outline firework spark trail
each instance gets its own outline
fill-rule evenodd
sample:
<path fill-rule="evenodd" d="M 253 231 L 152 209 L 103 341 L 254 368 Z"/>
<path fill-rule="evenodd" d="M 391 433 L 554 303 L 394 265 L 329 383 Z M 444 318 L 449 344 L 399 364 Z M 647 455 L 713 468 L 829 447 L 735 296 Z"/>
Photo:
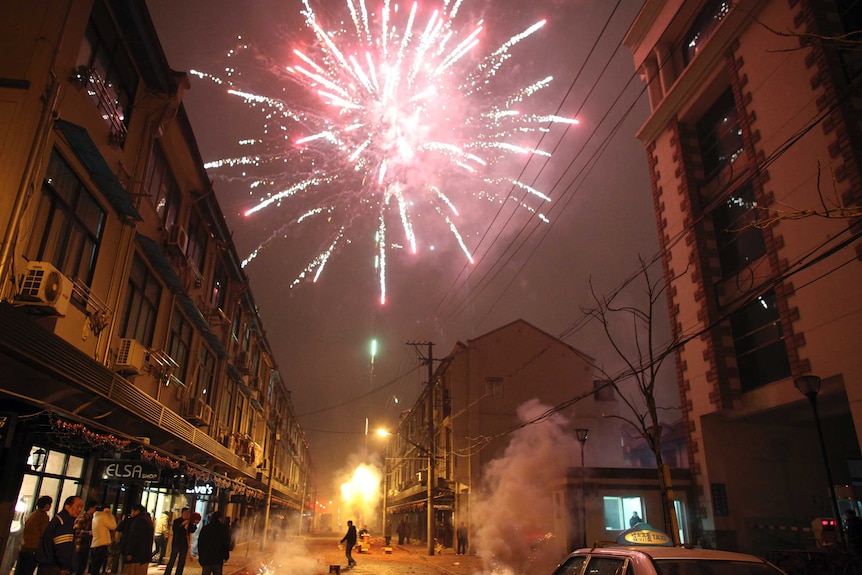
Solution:
<path fill-rule="evenodd" d="M 473 198 L 511 199 L 544 222 L 548 219 L 535 208 L 551 198 L 525 182 L 493 172 L 493 167 L 512 157 L 520 164 L 533 155 L 550 156 L 523 140 L 531 134 L 546 132 L 552 124 L 570 126 L 578 120 L 550 114 L 522 113 L 513 107 L 551 84 L 550 76 L 504 92 L 493 82 L 513 54 L 511 49 L 546 26 L 544 19 L 529 26 L 486 55 L 476 54 L 486 27 L 481 20 L 462 26 L 457 16 L 464 0 L 445 0 L 432 9 L 415 2 L 403 10 L 390 0 L 383 0 L 377 13 L 363 0 L 344 0 L 353 28 L 328 30 L 308 0 L 302 0 L 301 16 L 315 41 L 305 48 L 290 51 L 296 61 L 286 66 L 270 62 L 269 69 L 278 81 L 300 87 L 305 96 L 284 99 L 257 93 L 236 81 L 233 67 L 227 69 L 227 79 L 201 72 L 192 73 L 227 88 L 229 93 L 264 114 L 267 137 L 243 141 L 258 152 L 208 163 L 209 170 L 252 169 L 271 171 L 264 177 L 256 177 L 251 189 L 260 199 L 244 213 L 248 216 L 280 205 L 301 216 L 288 218 L 285 225 L 321 225 L 331 228 L 329 238 L 293 282 L 291 288 L 311 274 L 314 282 L 340 245 L 351 242 L 355 234 L 374 230 L 375 262 L 382 304 L 386 301 L 387 252 L 402 245 L 390 242 L 387 221 L 395 221 L 412 254 L 424 245 L 417 224 L 422 213 L 429 208 L 439 217 L 470 263 L 475 259 L 458 225 L 464 223 L 463 200 Z M 266 239 L 242 264 L 246 265 L 271 243 L 286 235 L 283 227 Z"/>

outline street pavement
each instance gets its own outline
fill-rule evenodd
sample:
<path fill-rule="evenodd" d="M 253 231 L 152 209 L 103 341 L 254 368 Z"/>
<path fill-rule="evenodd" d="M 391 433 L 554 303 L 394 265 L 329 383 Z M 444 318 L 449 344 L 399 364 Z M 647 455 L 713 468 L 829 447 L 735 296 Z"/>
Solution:
<path fill-rule="evenodd" d="M 369 553 L 353 552 L 357 566 L 349 570 L 345 569 L 346 561 L 343 549 L 338 548 L 339 535 L 332 534 L 325 536 L 290 537 L 268 543 L 262 550 L 258 542 L 243 543 L 236 546 L 223 568 L 224 575 L 253 575 L 267 571 L 275 575 L 329 575 L 331 566 L 338 566 L 340 572 L 352 575 L 472 575 L 482 570 L 481 560 L 476 555 L 456 555 L 453 549 L 444 549 L 431 556 L 427 555 L 427 546 L 423 544 L 398 545 L 393 543 L 391 553 L 384 553 L 383 540 L 373 540 Z M 201 567 L 195 558 L 189 556 L 182 575 L 201 575 Z M 150 564 L 147 575 L 164 575 L 165 565 Z"/>

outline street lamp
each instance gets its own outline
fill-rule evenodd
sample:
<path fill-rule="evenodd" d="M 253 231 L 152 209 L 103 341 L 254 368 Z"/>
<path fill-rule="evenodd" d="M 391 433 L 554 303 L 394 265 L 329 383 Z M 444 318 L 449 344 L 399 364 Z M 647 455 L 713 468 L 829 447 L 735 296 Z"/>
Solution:
<path fill-rule="evenodd" d="M 817 399 L 821 385 L 821 377 L 814 375 L 804 375 L 794 380 L 794 384 L 801 394 L 807 398 L 811 404 L 813 412 L 826 475 L 829 486 L 829 490 L 836 521 L 836 531 L 838 543 L 843 544 L 844 540 L 843 527 L 832 475 L 821 425 L 817 403 Z"/>
<path fill-rule="evenodd" d="M 428 555 L 431 556 L 435 555 L 433 533 L 434 529 L 433 490 L 432 476 L 433 466 L 433 461 L 432 456 L 429 450 L 398 433 L 392 433 L 384 429 L 377 429 L 378 436 L 385 437 L 395 435 L 419 450 L 427 458 L 428 468 L 428 477 L 426 478 L 427 494 L 428 499 L 426 512 L 427 520 Z M 384 522 L 385 520 L 385 507 L 384 509 Z"/>
<path fill-rule="evenodd" d="M 581 511 L 582 523 L 583 547 L 587 547 L 587 526 L 586 515 L 585 482 L 584 455 L 584 449 L 589 433 L 589 429 L 585 428 L 579 428 L 575 430 L 577 439 L 579 441 L 581 448 Z"/>

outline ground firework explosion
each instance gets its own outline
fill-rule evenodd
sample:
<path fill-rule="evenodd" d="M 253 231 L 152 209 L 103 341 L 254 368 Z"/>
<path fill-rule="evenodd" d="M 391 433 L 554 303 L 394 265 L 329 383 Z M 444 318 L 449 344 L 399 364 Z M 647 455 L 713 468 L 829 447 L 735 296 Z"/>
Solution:
<path fill-rule="evenodd" d="M 536 22 L 491 51 L 481 50 L 484 22 L 461 22 L 462 0 L 442 0 L 442 5 L 402 5 L 386 0 L 373 8 L 363 0 L 345 0 L 345 23 L 333 28 L 304 0 L 302 14 L 314 41 L 292 51 L 290 65 L 266 65 L 280 85 L 289 83 L 302 89 L 302 98 L 273 97 L 244 86 L 231 68 L 223 78 L 199 72 L 192 72 L 228 87 L 230 93 L 264 112 L 266 138 L 244 141 L 251 151 L 247 155 L 208 163 L 207 169 L 228 172 L 255 166 L 251 188 L 259 202 L 245 212 L 247 216 L 278 206 L 291 215 L 244 261 L 243 266 L 296 225 L 319 225 L 331 230 L 330 237 L 293 281 L 291 288 L 310 276 L 315 282 L 331 256 L 342 245 L 366 236 L 374 247 L 374 263 L 379 281 L 381 303 L 385 303 L 387 253 L 393 249 L 421 250 L 423 234 L 450 234 L 468 261 L 473 262 L 472 250 L 460 231 L 462 202 L 474 198 L 514 201 L 544 220 L 538 209 L 548 197 L 528 184 L 506 175 L 500 161 L 514 157 L 521 166 L 534 154 L 550 155 L 525 143 L 554 123 L 575 124 L 573 119 L 521 111 L 524 100 L 551 84 L 551 77 L 533 79 L 512 90 L 502 90 L 500 76 L 516 45 L 541 29 L 546 21 Z"/>

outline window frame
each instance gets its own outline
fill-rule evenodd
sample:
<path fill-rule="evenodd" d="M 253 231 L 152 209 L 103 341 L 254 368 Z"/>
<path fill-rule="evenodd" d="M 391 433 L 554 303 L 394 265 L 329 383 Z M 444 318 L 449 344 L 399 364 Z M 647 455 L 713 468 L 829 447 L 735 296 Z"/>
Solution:
<path fill-rule="evenodd" d="M 52 151 L 42 185 L 26 253 L 30 261 L 48 261 L 65 274 L 83 281 L 88 287 L 92 285 L 101 245 L 107 223 L 107 213 L 66 159 L 55 147 Z"/>

